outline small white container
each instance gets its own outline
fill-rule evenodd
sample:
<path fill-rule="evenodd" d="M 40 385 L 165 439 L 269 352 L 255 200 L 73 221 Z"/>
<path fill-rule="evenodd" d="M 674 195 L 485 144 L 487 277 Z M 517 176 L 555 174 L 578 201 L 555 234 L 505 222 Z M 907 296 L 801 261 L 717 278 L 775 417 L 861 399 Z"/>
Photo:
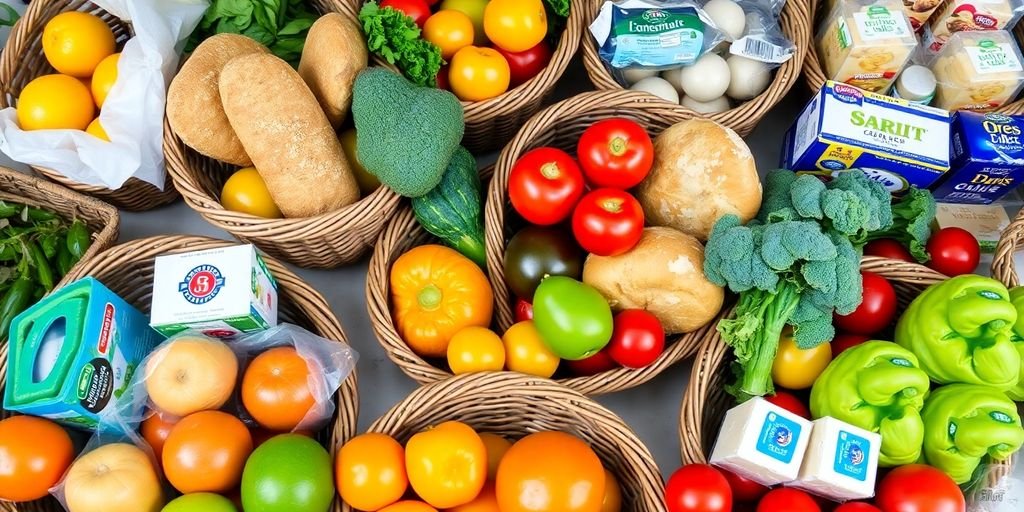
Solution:
<path fill-rule="evenodd" d="M 937 84 L 935 76 L 929 68 L 919 65 L 911 65 L 906 68 L 897 79 L 895 87 L 892 92 L 892 95 L 897 98 L 901 98 L 913 103 L 924 105 L 929 105 L 934 98 Z"/>
<path fill-rule="evenodd" d="M 756 397 L 727 411 L 723 424 L 710 459 L 711 464 L 722 467 L 739 475 L 767 486 L 793 481 L 797 478 L 812 432 L 812 423 L 759 397 Z"/>
<path fill-rule="evenodd" d="M 798 479 L 788 485 L 834 500 L 842 501 L 869 498 L 873 496 L 877 471 L 881 439 L 880 435 L 854 426 L 831 417 L 826 417 L 813 421 L 809 446 L 799 473 Z"/>

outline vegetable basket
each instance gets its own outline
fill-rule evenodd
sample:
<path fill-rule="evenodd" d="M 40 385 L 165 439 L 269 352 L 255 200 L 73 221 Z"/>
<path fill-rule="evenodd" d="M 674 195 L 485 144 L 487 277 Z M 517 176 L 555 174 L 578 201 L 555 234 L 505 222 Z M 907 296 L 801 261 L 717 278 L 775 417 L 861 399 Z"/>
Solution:
<path fill-rule="evenodd" d="M 234 242 L 196 236 L 163 236 L 137 240 L 116 246 L 97 255 L 89 261 L 77 267 L 64 278 L 62 285 L 87 276 L 95 277 L 114 292 L 144 312 L 148 312 L 152 295 L 153 261 L 156 256 L 231 246 Z M 271 258 L 263 259 L 278 283 L 280 295 L 279 313 L 281 321 L 295 323 L 323 337 L 347 344 L 347 339 L 340 323 L 323 296 L 281 263 Z M 352 373 L 336 394 L 336 415 L 329 430 L 321 434 L 320 440 L 333 455 L 337 447 L 355 434 L 358 409 L 356 374 Z M 30 503 L 16 505 L 0 501 L 0 510 L 28 512 L 60 512 L 64 510 L 55 500 L 49 498 Z M 6 378 L 7 345 L 5 343 L 0 353 L 0 378 Z M 340 504 L 336 503 L 333 510 L 340 510 Z"/>
<path fill-rule="evenodd" d="M 553 49 L 551 60 L 539 74 L 522 84 L 494 98 L 475 102 L 462 102 L 466 127 L 462 144 L 475 155 L 497 149 L 506 143 L 529 118 L 539 111 L 545 99 L 554 89 L 577 50 L 581 35 L 587 30 L 582 2 L 572 0 L 570 12 L 557 44 Z M 347 5 L 346 10 L 357 13 L 367 0 L 344 0 Z M 371 59 L 375 64 L 395 69 L 395 67 L 379 56 L 371 54 Z"/>
<path fill-rule="evenodd" d="M 787 38 L 797 46 L 796 54 L 775 71 L 775 76 L 765 91 L 754 98 L 724 112 L 709 114 L 698 113 L 686 107 L 651 96 L 651 100 L 661 109 L 678 112 L 693 117 L 705 117 L 731 128 L 742 136 L 748 135 L 762 118 L 789 92 L 798 79 L 808 47 L 807 42 L 813 39 L 812 17 L 809 3 L 815 0 L 788 0 L 780 15 L 780 25 Z M 586 27 L 594 20 L 605 0 L 580 0 L 578 4 L 585 12 L 585 23 L 582 47 L 583 62 L 590 79 L 598 90 L 621 91 L 625 89 L 612 75 L 599 55 L 596 42 Z"/>
<path fill-rule="evenodd" d="M 13 28 L 4 50 L 0 56 L 0 109 L 17 105 L 17 98 L 28 83 L 39 76 L 55 72 L 43 54 L 41 36 L 45 26 L 52 18 L 65 11 L 84 11 L 98 15 L 112 27 L 119 46 L 131 36 L 131 27 L 87 0 L 39 0 L 31 3 L 24 15 Z M 169 174 L 166 178 L 163 191 L 150 184 L 132 177 L 120 188 L 115 190 L 75 182 L 52 170 L 33 167 L 35 171 L 47 179 L 84 194 L 96 197 L 123 209 L 131 211 L 146 211 L 173 202 L 180 196 L 173 186 Z"/>
<path fill-rule="evenodd" d="M 529 433 L 544 431 L 562 431 L 575 435 L 592 447 L 607 469 L 617 477 L 622 490 L 624 512 L 652 512 L 665 510 L 663 482 L 650 452 L 623 421 L 611 411 L 574 391 L 551 381 L 510 372 L 466 374 L 422 387 L 397 404 L 369 427 L 368 432 L 388 434 L 403 443 L 419 431 L 446 421 L 462 421 L 480 432 L 494 433 L 511 439 L 517 439 Z M 347 504 L 340 509 L 344 512 L 353 512 Z"/>

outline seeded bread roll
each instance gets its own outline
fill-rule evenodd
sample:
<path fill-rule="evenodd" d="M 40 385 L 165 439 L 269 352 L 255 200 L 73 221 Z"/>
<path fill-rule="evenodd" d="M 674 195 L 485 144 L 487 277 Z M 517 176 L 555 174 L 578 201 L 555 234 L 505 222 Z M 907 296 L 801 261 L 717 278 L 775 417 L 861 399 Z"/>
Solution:
<path fill-rule="evenodd" d="M 220 91 L 225 113 L 255 167 L 263 178 L 274 201 L 286 217 L 309 217 L 332 211 L 357 201 L 360 197 L 357 183 L 345 158 L 341 143 L 315 98 L 298 73 L 286 62 L 270 54 L 253 54 L 233 59 L 221 72 Z"/>
<path fill-rule="evenodd" d="M 231 164 L 244 167 L 252 166 L 252 162 L 232 129 L 221 105 L 219 82 L 222 69 L 231 60 L 241 55 L 269 53 L 266 47 L 245 36 L 233 34 L 217 34 L 203 41 L 195 50 L 172 81 L 167 93 L 166 113 L 171 127 L 184 143 L 203 155 Z"/>
<path fill-rule="evenodd" d="M 368 61 L 368 52 L 363 35 L 355 22 L 338 13 L 329 13 L 317 20 L 311 27 L 306 39 L 298 71 L 317 99 L 335 130 L 340 126 L 349 111 L 354 81 L 360 70 L 366 68 Z"/>

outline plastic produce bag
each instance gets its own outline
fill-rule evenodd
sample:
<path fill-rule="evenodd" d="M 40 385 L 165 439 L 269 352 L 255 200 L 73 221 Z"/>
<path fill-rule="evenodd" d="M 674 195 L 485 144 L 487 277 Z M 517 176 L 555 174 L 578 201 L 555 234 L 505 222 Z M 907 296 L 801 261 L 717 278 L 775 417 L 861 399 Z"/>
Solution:
<path fill-rule="evenodd" d="M 605 2 L 589 29 L 597 43 L 602 60 L 613 69 L 645 68 L 662 70 L 692 64 L 702 55 L 714 49 L 727 39 L 695 2 L 688 0 L 655 1 L 651 0 L 619 0 Z"/>
<path fill-rule="evenodd" d="M 118 189 L 130 178 L 134 177 L 163 189 L 165 181 L 165 169 L 163 155 L 163 119 L 167 84 L 177 69 L 181 49 L 208 6 L 207 0 L 94 0 L 95 4 L 124 20 L 130 21 L 135 35 L 125 43 L 118 65 L 118 78 L 100 114 L 101 123 L 113 142 L 105 142 L 79 130 L 48 130 L 24 131 L 19 128 L 15 107 L 0 110 L 0 150 L 16 161 L 53 170 L 79 183 Z"/>
<path fill-rule="evenodd" d="M 746 23 L 743 36 L 731 43 L 729 52 L 734 55 L 738 55 L 769 64 L 770 68 L 775 68 L 792 58 L 796 51 L 796 45 L 785 36 L 779 23 L 778 16 L 785 4 L 785 0 L 740 0 L 736 2 L 743 10 L 746 17 Z"/>

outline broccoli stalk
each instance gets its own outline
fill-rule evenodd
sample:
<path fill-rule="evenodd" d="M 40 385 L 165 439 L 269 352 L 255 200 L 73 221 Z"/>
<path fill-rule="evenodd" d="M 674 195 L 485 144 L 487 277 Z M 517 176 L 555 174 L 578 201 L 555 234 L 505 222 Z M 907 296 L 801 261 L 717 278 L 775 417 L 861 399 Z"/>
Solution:
<path fill-rule="evenodd" d="M 912 256 L 918 261 L 923 263 L 928 261 L 930 257 L 925 248 L 931 234 L 931 225 L 936 215 L 936 203 L 931 193 L 916 187 L 911 187 L 908 193 L 892 204 L 893 223 L 889 228 L 869 233 L 867 237 L 867 241 L 887 238 L 896 240 L 908 248 Z"/>
<path fill-rule="evenodd" d="M 755 289 L 742 293 L 733 318 L 724 320 L 717 326 L 722 336 L 733 349 L 738 363 L 737 370 L 739 379 L 737 383 L 729 387 L 729 392 L 735 396 L 742 398 L 767 395 L 773 392 L 771 371 L 782 332 L 800 302 L 799 287 L 794 283 L 783 279 L 775 291 L 771 292 Z"/>

